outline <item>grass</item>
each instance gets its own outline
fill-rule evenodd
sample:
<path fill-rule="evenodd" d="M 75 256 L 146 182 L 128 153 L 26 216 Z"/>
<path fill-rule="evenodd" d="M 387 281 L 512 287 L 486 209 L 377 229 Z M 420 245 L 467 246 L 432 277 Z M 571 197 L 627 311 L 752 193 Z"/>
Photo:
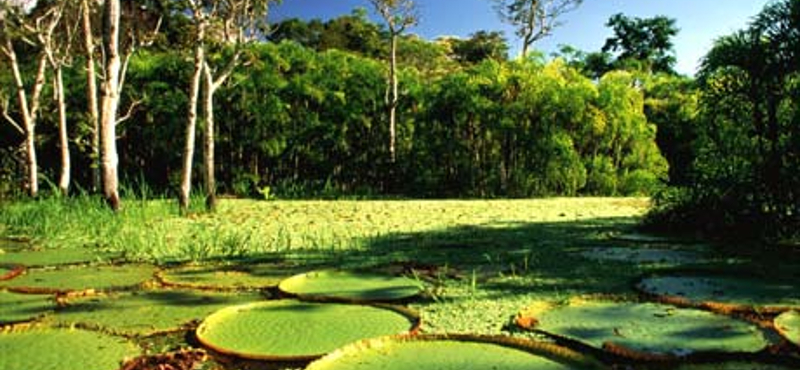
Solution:
<path fill-rule="evenodd" d="M 428 282 L 429 298 L 415 301 L 409 306 L 422 314 L 424 333 L 510 334 L 515 336 L 536 337 L 533 333 L 516 331 L 509 325 L 516 313 L 535 302 L 561 303 L 579 295 L 637 296 L 633 284 L 642 276 L 673 267 L 686 267 L 685 261 L 649 263 L 621 260 L 601 260 L 582 257 L 581 252 L 595 248 L 637 246 L 637 242 L 615 240 L 612 236 L 633 231 L 650 205 L 648 198 L 562 198 L 531 200 L 347 201 L 287 201 L 221 200 L 216 214 L 196 212 L 186 217 L 179 216 L 174 200 L 129 200 L 118 215 L 111 214 L 97 198 L 82 197 L 15 202 L 0 207 L 0 237 L 30 237 L 40 248 L 94 248 L 123 254 L 130 261 L 168 265 L 185 262 L 246 264 L 258 262 L 297 264 L 313 268 L 378 268 L 393 272 L 412 271 L 415 278 Z M 699 263 L 701 268 L 726 269 L 750 269 L 794 277 L 800 269 L 770 269 L 777 264 L 765 254 L 751 253 L 736 255 L 734 248 L 705 248 L 697 250 L 710 256 Z M 691 244 L 674 248 L 695 248 Z M 783 256 L 781 266 L 789 260 Z"/>

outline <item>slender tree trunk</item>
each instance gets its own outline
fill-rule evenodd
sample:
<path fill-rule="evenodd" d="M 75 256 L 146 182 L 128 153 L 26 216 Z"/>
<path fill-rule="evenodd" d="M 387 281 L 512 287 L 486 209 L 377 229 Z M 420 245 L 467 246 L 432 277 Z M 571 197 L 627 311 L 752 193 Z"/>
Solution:
<path fill-rule="evenodd" d="M 37 71 L 32 94 L 30 101 L 30 105 L 14 47 L 10 39 L 7 39 L 3 52 L 8 57 L 16 87 L 18 103 L 22 114 L 25 137 L 25 142 L 26 162 L 28 182 L 28 194 L 32 197 L 38 196 L 39 189 L 38 184 L 38 164 L 35 143 L 35 131 L 39 101 L 42 89 L 45 83 L 45 75 L 47 63 L 46 55 L 42 53 L 39 58 Z"/>
<path fill-rule="evenodd" d="M 181 213 L 186 213 L 189 207 L 191 191 L 193 162 L 195 147 L 196 129 L 198 117 L 198 113 L 199 97 L 205 61 L 205 49 L 204 45 L 205 33 L 205 22 L 202 18 L 200 11 L 195 4 L 194 15 L 197 25 L 196 44 L 194 56 L 194 70 L 190 86 L 189 99 L 190 97 L 185 136 L 181 184 L 179 196 L 179 206 Z"/>
<path fill-rule="evenodd" d="M 104 8 L 104 22 L 103 31 L 105 55 L 106 59 L 104 64 L 105 76 L 102 86 L 100 129 L 103 191 L 105 199 L 113 211 L 120 210 L 120 200 L 118 190 L 118 156 L 116 142 L 116 136 L 117 112 L 120 96 L 121 57 L 119 51 L 119 40 L 121 11 L 120 0 L 106 0 Z"/>
<path fill-rule="evenodd" d="M 68 194 L 71 179 L 71 162 L 67 129 L 66 103 L 65 98 L 63 80 L 63 69 L 60 64 L 54 67 L 56 74 L 54 84 L 56 92 L 59 120 L 59 136 L 61 160 L 61 171 L 59 179 L 59 189 L 64 196 Z"/>
<path fill-rule="evenodd" d="M 389 142 L 390 164 L 394 165 L 396 161 L 396 109 L 399 101 L 398 92 L 397 60 L 397 33 L 392 32 L 390 67 L 390 93 L 388 105 L 389 113 Z"/>
<path fill-rule="evenodd" d="M 86 92 L 87 98 L 89 119 L 92 130 L 91 152 L 92 186 L 92 191 L 98 191 L 101 185 L 100 142 L 99 111 L 97 92 L 96 62 L 94 56 L 95 47 L 94 42 L 91 21 L 91 5 L 89 0 L 82 0 L 82 24 L 84 40 L 87 86 Z"/>
<path fill-rule="evenodd" d="M 210 69 L 204 68 L 206 76 L 205 79 L 205 91 L 204 114 L 205 122 L 204 145 L 204 180 L 206 196 L 206 206 L 209 211 L 214 211 L 216 208 L 216 190 L 215 167 L 215 158 L 214 154 L 215 148 L 215 126 L 213 100 L 217 87 L 214 82 Z"/>

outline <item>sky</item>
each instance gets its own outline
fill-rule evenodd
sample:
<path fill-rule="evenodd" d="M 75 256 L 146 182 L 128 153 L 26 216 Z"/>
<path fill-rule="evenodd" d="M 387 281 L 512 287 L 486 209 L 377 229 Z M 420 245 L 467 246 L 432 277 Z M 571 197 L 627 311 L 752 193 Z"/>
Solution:
<path fill-rule="evenodd" d="M 711 47 L 715 39 L 746 27 L 748 23 L 770 0 L 584 0 L 583 4 L 576 10 L 562 17 L 564 24 L 549 37 L 535 44 L 534 48 L 544 51 L 548 55 L 559 50 L 559 45 L 570 45 L 584 51 L 599 51 L 608 37 L 612 36 L 611 30 L 605 27 L 606 21 L 615 13 L 623 13 L 628 16 L 645 18 L 661 15 L 676 19 L 677 26 L 680 30 L 674 41 L 677 60 L 676 69 L 680 74 L 693 75 L 701 59 Z M 502 23 L 493 8 L 493 0 L 416 0 L 421 20 L 418 25 L 408 31 L 430 40 L 443 36 L 454 36 L 467 37 L 478 30 L 503 31 L 512 48 L 512 56 L 518 54 L 521 47 L 513 29 Z M 368 0 L 283 0 L 283 4 L 271 10 L 273 20 L 296 17 L 306 19 L 319 18 L 325 20 L 349 13 L 358 6 L 371 9 Z M 379 18 L 373 15 L 372 20 L 380 22 Z"/>

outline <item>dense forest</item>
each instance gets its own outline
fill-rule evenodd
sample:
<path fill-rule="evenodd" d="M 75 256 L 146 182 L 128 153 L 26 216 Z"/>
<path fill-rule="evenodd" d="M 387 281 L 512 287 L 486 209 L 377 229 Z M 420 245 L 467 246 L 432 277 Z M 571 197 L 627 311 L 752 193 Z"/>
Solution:
<path fill-rule="evenodd" d="M 0 66 L 0 100 L 4 113 L 0 128 L 0 197 L 11 199 L 48 193 L 68 194 L 102 192 L 116 209 L 116 180 L 109 186 L 109 170 L 117 171 L 123 192 L 142 192 L 179 198 L 186 208 L 190 192 L 207 194 L 210 207 L 216 194 L 271 198 L 364 196 L 485 198 L 596 195 L 651 195 L 656 201 L 656 211 L 647 221 L 652 225 L 683 231 L 778 239 L 796 237 L 800 228 L 800 60 L 800 0 L 773 1 L 738 32 L 718 38 L 695 78 L 677 75 L 671 39 L 680 31 L 676 21 L 665 17 L 639 18 L 618 14 L 607 20 L 613 34 L 600 51 L 582 51 L 566 46 L 554 56 L 527 49 L 540 35 L 520 26 L 526 44 L 522 55 L 511 59 L 504 34 L 486 29 L 465 38 L 420 39 L 407 29 L 415 23 L 410 1 L 369 0 L 384 22 L 371 21 L 365 8 L 328 21 L 291 19 L 268 23 L 270 1 L 176 1 L 128 1 L 120 9 L 83 0 L 51 0 L 28 9 L 3 1 Z M 513 22 L 515 0 L 500 12 Z"/>

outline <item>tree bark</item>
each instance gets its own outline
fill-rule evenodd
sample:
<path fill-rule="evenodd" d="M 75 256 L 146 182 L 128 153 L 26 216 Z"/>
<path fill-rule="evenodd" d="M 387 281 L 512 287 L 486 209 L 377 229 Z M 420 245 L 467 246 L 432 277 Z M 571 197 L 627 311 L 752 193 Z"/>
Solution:
<path fill-rule="evenodd" d="M 213 99 L 217 88 L 215 84 L 210 70 L 207 65 L 204 69 L 206 74 L 205 81 L 205 93 L 204 114 L 205 122 L 204 145 L 204 179 L 206 198 L 206 209 L 213 212 L 216 208 L 216 190 L 215 167 L 215 158 L 214 154 L 215 146 L 215 129 Z"/>
<path fill-rule="evenodd" d="M 196 45 L 194 56 L 194 70 L 190 86 L 189 99 L 190 97 L 185 136 L 181 184 L 179 196 L 179 206 L 181 213 L 186 213 L 189 207 L 191 194 L 193 161 L 195 148 L 196 129 L 198 116 L 199 97 L 202 77 L 205 64 L 205 48 L 204 44 L 205 36 L 205 21 L 200 13 L 199 5 L 194 5 L 194 16 L 197 23 Z"/>
<path fill-rule="evenodd" d="M 399 99 L 398 94 L 398 87 L 399 83 L 397 73 L 397 34 L 392 30 L 392 32 L 390 66 L 390 92 L 388 108 L 389 106 L 389 144 L 390 162 L 393 166 L 397 161 L 396 151 L 396 111 Z"/>
<path fill-rule="evenodd" d="M 104 8 L 104 24 L 103 29 L 104 47 L 106 60 L 104 64 L 105 76 L 102 87 L 100 130 L 102 173 L 103 191 L 105 199 L 112 210 L 118 211 L 121 205 L 118 190 L 118 156 L 116 142 L 117 109 L 119 104 L 120 90 L 121 59 L 119 51 L 119 41 L 121 10 L 120 0 L 106 0 Z"/>
<path fill-rule="evenodd" d="M 45 83 L 45 75 L 47 63 L 47 55 L 43 53 L 39 56 L 37 72 L 35 79 L 32 95 L 29 102 L 23 78 L 19 68 L 19 64 L 13 44 L 10 39 L 7 39 L 3 51 L 9 60 L 17 92 L 17 99 L 22 115 L 25 138 L 26 165 L 27 169 L 28 192 L 29 196 L 34 197 L 38 196 L 39 191 L 38 182 L 38 164 L 35 143 L 35 132 L 39 102 L 42 90 Z"/>
<path fill-rule="evenodd" d="M 101 186 L 100 141 L 99 110 L 97 92 L 96 62 L 94 56 L 95 47 L 94 42 L 91 21 L 91 3 L 87 0 L 82 0 L 82 17 L 83 39 L 86 59 L 85 64 L 87 83 L 86 90 L 88 110 L 90 125 L 92 129 L 91 153 L 92 185 L 92 190 L 96 192 Z"/>
<path fill-rule="evenodd" d="M 59 125 L 59 137 L 61 161 L 61 172 L 59 178 L 59 190 L 64 195 L 68 194 L 71 178 L 71 162 L 68 137 L 67 126 L 66 103 L 65 98 L 63 80 L 63 69 L 60 64 L 54 67 L 56 74 L 54 84 L 58 107 Z"/>

